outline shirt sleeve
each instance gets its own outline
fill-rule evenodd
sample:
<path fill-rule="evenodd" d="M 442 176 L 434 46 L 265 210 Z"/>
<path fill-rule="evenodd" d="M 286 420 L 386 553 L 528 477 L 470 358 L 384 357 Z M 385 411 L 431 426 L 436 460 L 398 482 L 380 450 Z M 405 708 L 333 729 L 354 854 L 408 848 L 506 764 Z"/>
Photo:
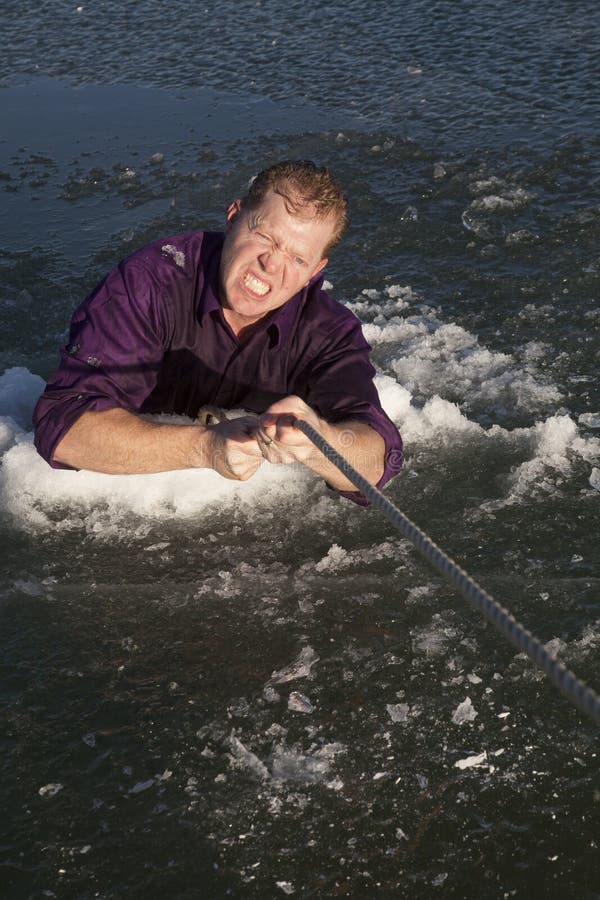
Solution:
<path fill-rule="evenodd" d="M 307 379 L 306 402 L 328 421 L 334 423 L 346 420 L 355 420 L 367 423 L 383 437 L 385 445 L 384 471 L 376 486 L 381 488 L 400 471 L 402 464 L 402 441 L 398 430 L 383 410 L 373 381 L 375 370 L 369 359 L 370 348 L 363 335 L 359 320 L 353 317 L 338 330 L 335 341 L 330 338 L 322 344 L 310 368 Z M 367 506 L 368 502 L 360 491 L 337 491 L 360 505 Z"/>
<path fill-rule="evenodd" d="M 76 311 L 72 319 L 68 343 L 62 350 L 59 368 L 49 381 L 34 410 L 35 444 L 38 451 L 54 468 L 72 468 L 54 460 L 54 453 L 61 439 L 83 413 L 118 407 L 138 411 L 156 383 L 165 348 L 165 326 L 161 312 L 160 293 L 151 275 L 143 263 L 131 258 L 124 261 L 106 277 Z"/>

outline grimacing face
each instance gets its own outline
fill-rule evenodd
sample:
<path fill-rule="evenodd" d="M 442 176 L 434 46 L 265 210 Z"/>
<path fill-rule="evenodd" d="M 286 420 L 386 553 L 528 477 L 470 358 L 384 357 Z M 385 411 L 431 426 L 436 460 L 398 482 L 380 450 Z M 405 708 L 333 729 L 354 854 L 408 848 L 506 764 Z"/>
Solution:
<path fill-rule="evenodd" d="M 299 217 L 289 213 L 283 197 L 271 190 L 257 209 L 245 209 L 239 199 L 229 207 L 219 275 L 220 287 L 220 299 L 226 319 L 236 335 L 243 328 L 254 323 L 281 306 L 305 286 L 328 262 L 323 253 L 333 234 L 335 224 L 332 218 Z"/>

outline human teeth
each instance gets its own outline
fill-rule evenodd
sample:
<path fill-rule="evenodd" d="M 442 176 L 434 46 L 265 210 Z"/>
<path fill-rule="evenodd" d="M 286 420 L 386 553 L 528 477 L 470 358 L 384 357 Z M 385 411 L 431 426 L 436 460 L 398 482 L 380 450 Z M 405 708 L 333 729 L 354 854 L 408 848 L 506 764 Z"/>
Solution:
<path fill-rule="evenodd" d="M 270 286 L 248 272 L 244 277 L 244 283 L 250 290 L 259 295 L 263 296 L 270 290 Z"/>

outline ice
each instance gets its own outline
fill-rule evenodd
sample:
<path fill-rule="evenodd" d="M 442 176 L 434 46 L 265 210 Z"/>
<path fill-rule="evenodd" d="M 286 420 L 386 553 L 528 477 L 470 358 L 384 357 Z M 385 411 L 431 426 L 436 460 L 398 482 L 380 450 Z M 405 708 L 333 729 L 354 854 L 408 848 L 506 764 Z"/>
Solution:
<path fill-rule="evenodd" d="M 557 637 L 550 640 L 544 644 L 544 648 L 553 659 L 558 658 L 559 654 L 563 654 L 567 646 L 565 642 L 561 639 Z"/>
<path fill-rule="evenodd" d="M 297 749 L 291 749 L 282 744 L 278 745 L 275 749 L 271 766 L 273 780 L 279 782 L 317 783 L 325 781 L 328 777 L 333 763 L 338 755 L 346 751 L 346 747 L 338 742 L 329 742 L 320 747 L 312 748 L 307 752 L 302 752 Z M 336 790 L 336 784 L 332 781 L 329 786 Z"/>
<path fill-rule="evenodd" d="M 257 503 L 276 506 L 279 499 L 305 496 L 307 482 L 315 483 L 315 478 L 303 466 L 279 466 L 264 464 L 252 479 L 243 483 L 226 479 L 209 470 L 187 470 L 145 475 L 117 476 L 84 471 L 53 470 L 38 454 L 33 445 L 33 434 L 24 430 L 30 428 L 33 408 L 44 387 L 43 379 L 23 368 L 12 368 L 0 375 L 0 453 L 4 450 L 0 478 L 3 510 L 11 514 L 22 527 L 33 530 L 50 527 L 54 530 L 84 527 L 90 533 L 98 534 L 113 524 L 119 530 L 124 511 L 159 519 L 186 518 L 210 509 L 216 503 L 247 508 L 248 517 L 254 514 Z M 171 417 L 172 421 L 190 422 L 180 417 Z"/>
<path fill-rule="evenodd" d="M 273 778 L 277 781 L 288 781 L 306 783 L 322 781 L 331 768 L 328 760 L 317 759 L 309 755 L 304 755 L 280 749 L 273 758 L 272 768 Z"/>
<path fill-rule="evenodd" d="M 147 790 L 155 784 L 155 780 L 156 779 L 152 778 L 147 780 L 136 783 L 129 791 L 130 794 L 137 794 L 143 792 Z"/>
<path fill-rule="evenodd" d="M 403 302 L 403 307 L 415 302 L 418 300 L 418 296 L 409 285 L 392 284 L 385 288 L 385 293 L 392 299 L 400 298 Z"/>
<path fill-rule="evenodd" d="M 330 548 L 326 556 L 315 565 L 315 570 L 318 572 L 335 571 L 346 566 L 348 561 L 349 554 L 343 548 L 334 543 Z"/>
<path fill-rule="evenodd" d="M 211 510 L 215 504 L 229 504 L 233 508 L 245 508 L 249 518 L 257 514 L 257 506 L 265 505 L 276 507 L 279 501 L 305 497 L 307 483 L 316 479 L 303 467 L 264 464 L 249 481 L 239 482 L 223 478 L 211 470 L 185 470 L 146 475 L 108 475 L 85 471 L 54 470 L 36 453 L 31 434 L 21 435 L 15 425 L 13 436 L 18 441 L 3 454 L 0 481 L 3 509 L 11 515 L 17 523 L 28 530 L 85 528 L 89 533 L 99 534 L 107 528 L 120 529 L 123 512 L 128 511 L 146 518 L 163 519 L 188 518 Z"/>
<path fill-rule="evenodd" d="M 305 714 L 309 714 L 313 712 L 314 708 L 309 698 L 299 692 L 293 691 L 290 695 L 288 701 L 288 709 L 295 712 L 299 712 Z"/>
<path fill-rule="evenodd" d="M 471 699 L 467 696 L 463 702 L 458 705 L 452 716 L 452 722 L 457 725 L 460 725 L 474 721 L 474 720 L 478 714 L 473 707 Z"/>
<path fill-rule="evenodd" d="M 506 187 L 506 182 L 502 179 L 494 175 L 482 179 L 478 179 L 470 183 L 468 187 L 471 194 L 476 195 L 489 194 L 494 191 L 499 192 Z"/>
<path fill-rule="evenodd" d="M 0 453 L 2 453 L 9 449 L 23 432 L 22 430 L 12 418 L 8 416 L 0 416 Z"/>
<path fill-rule="evenodd" d="M 22 367 L 14 367 L 6 370 L 0 377 L 0 418 L 2 422 L 4 417 L 10 417 L 16 425 L 23 429 L 31 427 L 31 415 L 36 402 L 45 387 L 43 379 Z"/>
<path fill-rule="evenodd" d="M 600 492 L 600 468 L 594 467 L 591 472 L 589 479 L 589 483 L 592 488 Z"/>
<path fill-rule="evenodd" d="M 469 768 L 479 768 L 486 765 L 487 757 L 487 752 L 485 751 L 477 755 L 472 755 L 454 762 L 456 767 L 462 770 Z"/>
<path fill-rule="evenodd" d="M 449 642 L 457 640 L 457 633 L 455 629 L 445 625 L 442 618 L 439 614 L 435 614 L 432 618 L 430 625 L 419 628 L 415 628 L 411 630 L 411 635 L 413 639 L 413 647 L 415 651 L 419 650 L 427 656 L 433 656 L 441 654 L 445 652 Z"/>
<path fill-rule="evenodd" d="M 418 412 L 410 407 L 413 396 L 423 402 L 433 401 L 460 402 L 462 413 L 474 408 L 506 415 L 515 411 L 532 412 L 559 401 L 562 394 L 536 369 L 536 362 L 548 354 L 548 347 L 540 342 L 531 342 L 511 354 L 494 351 L 480 345 L 478 337 L 457 324 L 442 321 L 437 310 L 421 304 L 418 315 L 398 315 L 419 299 L 410 288 L 393 285 L 386 289 L 387 296 L 376 297 L 377 292 L 369 289 L 370 300 L 360 299 L 347 305 L 364 320 L 363 330 L 370 343 L 384 351 L 384 368 L 377 380 L 378 388 L 385 409 L 392 418 L 420 438 L 427 436 L 424 422 Z M 434 425 L 438 432 L 447 425 L 468 427 L 468 420 L 454 417 L 450 424 L 439 420 L 449 412 L 438 402 L 434 414 L 437 419 Z"/>
<path fill-rule="evenodd" d="M 310 676 L 312 667 L 319 661 L 319 658 L 311 647 L 307 645 L 303 648 L 295 661 L 286 667 L 273 673 L 268 684 L 282 684 L 294 680 Z"/>
<path fill-rule="evenodd" d="M 378 334 L 370 334 L 370 341 L 387 338 L 400 343 L 400 353 L 394 357 L 390 365 L 401 384 L 411 392 L 427 397 L 434 395 L 460 397 L 462 402 L 471 406 L 475 404 L 502 412 L 513 408 L 529 410 L 560 399 L 560 392 L 552 385 L 546 383 L 508 354 L 492 351 L 479 345 L 477 337 L 455 323 L 444 323 L 432 318 L 422 319 L 413 317 L 398 324 L 384 326 Z"/>
<path fill-rule="evenodd" d="M 53 798 L 55 796 L 63 789 L 64 785 L 60 783 L 49 783 L 39 788 L 38 792 L 41 797 L 47 799 Z"/>
<path fill-rule="evenodd" d="M 577 656 L 585 657 L 591 651 L 596 653 L 600 644 L 600 620 L 586 626 L 583 631 L 581 638 L 573 642 L 572 649 L 576 652 Z"/>
<path fill-rule="evenodd" d="M 13 585 L 15 590 L 33 597 L 38 597 L 43 596 L 45 592 L 43 586 L 35 580 L 31 581 L 26 581 L 18 578 Z"/>
<path fill-rule="evenodd" d="M 554 492 L 557 481 L 569 476 L 575 459 L 579 458 L 589 462 L 600 457 L 600 440 L 592 437 L 580 437 L 576 423 L 568 416 L 557 415 L 537 424 L 528 430 L 527 437 L 533 452 L 533 457 L 517 467 L 510 477 L 510 501 L 530 496 L 534 485 L 543 493 Z"/>
<path fill-rule="evenodd" d="M 386 704 L 386 709 L 392 721 L 398 723 L 405 723 L 408 719 L 410 711 L 410 705 L 403 703 L 398 704 Z"/>
<path fill-rule="evenodd" d="M 353 568 L 358 568 L 362 569 L 370 563 L 379 560 L 396 558 L 398 554 L 398 547 L 396 543 L 386 541 L 366 548 L 349 551 L 335 543 L 329 549 L 327 555 L 314 565 L 314 570 L 319 573 L 334 573 Z"/>
<path fill-rule="evenodd" d="M 231 767 L 237 769 L 246 769 L 261 780 L 267 780 L 270 776 L 267 768 L 255 754 L 247 748 L 244 745 L 236 736 L 232 734 L 229 739 L 228 744 L 231 753 L 229 758 Z"/>
<path fill-rule="evenodd" d="M 181 268 L 185 268 L 185 255 L 182 251 L 177 249 L 174 245 L 170 244 L 165 244 L 161 249 L 163 254 L 167 255 L 172 257 L 176 265 Z"/>
<path fill-rule="evenodd" d="M 591 429 L 600 429 L 600 412 L 598 413 L 587 413 L 581 414 L 578 418 L 578 422 L 583 425 Z"/>
<path fill-rule="evenodd" d="M 478 198 L 472 201 L 470 209 L 476 212 L 511 212 L 521 208 L 528 204 L 534 197 L 534 195 L 520 188 L 513 190 L 509 190 L 505 191 L 501 194 L 489 194 Z"/>

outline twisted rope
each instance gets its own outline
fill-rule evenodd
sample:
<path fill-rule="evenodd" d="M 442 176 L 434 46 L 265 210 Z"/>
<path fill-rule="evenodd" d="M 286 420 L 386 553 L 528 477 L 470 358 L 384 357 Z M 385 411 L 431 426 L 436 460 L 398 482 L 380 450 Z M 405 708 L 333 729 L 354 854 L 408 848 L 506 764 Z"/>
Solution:
<path fill-rule="evenodd" d="M 600 724 L 600 697 L 574 674 L 550 654 L 542 644 L 503 607 L 485 591 L 420 529 L 409 519 L 327 442 L 313 427 L 303 420 L 296 419 L 295 424 L 315 445 L 348 479 L 415 547 L 423 557 L 447 579 L 468 601 L 476 609 L 512 643 L 546 673 L 550 679 L 570 701 Z"/>

